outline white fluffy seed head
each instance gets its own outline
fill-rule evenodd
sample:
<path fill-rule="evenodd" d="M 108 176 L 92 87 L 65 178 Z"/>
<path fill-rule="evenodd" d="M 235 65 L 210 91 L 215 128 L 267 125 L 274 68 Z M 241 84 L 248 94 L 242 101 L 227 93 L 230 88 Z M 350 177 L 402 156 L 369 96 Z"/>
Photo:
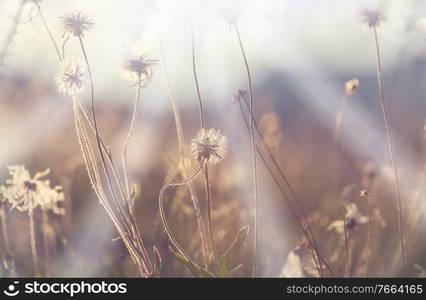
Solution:
<path fill-rule="evenodd" d="M 158 64 L 159 60 L 153 59 L 147 54 L 138 54 L 132 53 L 127 56 L 124 61 L 123 65 L 122 74 L 123 78 L 132 82 L 133 83 L 137 84 L 140 82 L 141 86 L 144 87 L 148 86 L 152 80 L 153 75 L 153 71 L 152 66 Z"/>
<path fill-rule="evenodd" d="M 42 172 L 38 172 L 33 177 L 28 170 L 22 165 L 15 165 L 13 166 L 8 166 L 11 177 L 6 180 L 6 184 L 0 187 L 0 197 L 1 201 L 7 203 L 12 210 L 15 209 L 22 212 L 28 212 L 39 207 L 43 210 L 49 211 L 49 210 L 56 214 L 65 214 L 64 208 L 60 206 L 64 200 L 64 195 L 60 186 L 51 187 L 49 180 L 43 180 L 41 179 L 49 174 L 50 170 L 48 169 Z"/>
<path fill-rule="evenodd" d="M 74 96 L 82 91 L 84 86 L 85 78 L 84 74 L 85 70 L 84 64 L 78 61 L 66 61 L 61 64 L 61 68 L 59 73 L 56 78 L 57 89 L 60 93 L 69 95 Z"/>
<path fill-rule="evenodd" d="M 193 156 L 198 162 L 203 163 L 214 164 L 218 163 L 223 159 L 226 154 L 228 147 L 227 138 L 221 134 L 220 130 L 212 128 L 210 129 L 201 129 L 196 136 L 192 139 L 191 144 L 191 151 Z"/>
<path fill-rule="evenodd" d="M 368 8 L 361 11 L 361 15 L 363 22 L 371 28 L 381 27 L 380 26 L 385 20 L 386 22 L 386 18 L 384 15 L 379 9 L 374 9 Z"/>
<path fill-rule="evenodd" d="M 85 32 L 89 30 L 93 25 L 94 24 L 86 15 L 79 11 L 74 11 L 62 17 L 62 23 L 64 31 L 64 32 L 72 35 L 76 37 L 84 37 Z"/>

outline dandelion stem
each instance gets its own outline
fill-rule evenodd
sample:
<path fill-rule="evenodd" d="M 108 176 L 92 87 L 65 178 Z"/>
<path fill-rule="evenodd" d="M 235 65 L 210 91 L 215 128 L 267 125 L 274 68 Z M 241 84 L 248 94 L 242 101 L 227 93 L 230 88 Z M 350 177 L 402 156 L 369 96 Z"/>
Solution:
<path fill-rule="evenodd" d="M 42 230 L 41 231 L 43 244 L 43 248 L 44 252 L 43 251 L 44 265 L 44 274 L 47 278 L 49 275 L 49 271 L 48 269 L 49 265 L 49 261 L 51 261 L 50 244 L 50 237 L 49 232 L 47 229 L 47 227 L 49 223 L 49 216 L 47 211 L 42 209 L 41 214 L 42 214 L 41 221 L 42 227 L 41 225 Z"/>
<path fill-rule="evenodd" d="M 34 211 L 33 202 L 34 201 L 32 198 L 31 202 L 31 206 L 28 211 L 29 222 L 30 236 L 30 243 L 33 262 L 34 271 L 34 275 L 35 277 L 39 277 L 41 276 L 40 269 L 40 261 L 37 249 L 36 239 L 35 232 Z"/>
<path fill-rule="evenodd" d="M 60 61 L 64 60 L 63 59 L 59 50 L 59 48 L 47 23 L 42 12 L 42 10 L 39 4 L 37 3 L 36 5 L 41 19 L 45 29 L 47 32 L 52 43 L 54 47 L 59 60 Z"/>
<path fill-rule="evenodd" d="M 78 108 L 78 97 L 74 95 L 74 114 L 76 125 L 76 131 L 89 177 L 95 192 L 97 196 L 116 228 L 138 269 L 141 276 L 146 277 L 150 272 L 149 266 L 146 262 L 147 257 L 143 247 L 140 251 L 135 244 L 140 241 L 138 238 L 134 239 L 130 238 L 135 235 L 135 231 L 131 229 L 127 229 L 129 233 L 125 232 L 121 224 L 113 210 L 103 190 L 98 169 L 86 130 Z"/>
<path fill-rule="evenodd" d="M 127 192 L 127 196 L 129 199 L 130 195 L 130 189 L 128 172 L 127 167 L 127 148 L 133 132 L 136 119 L 138 112 L 139 105 L 141 96 L 141 74 L 138 74 L 138 79 L 137 90 L 133 108 L 132 115 L 127 134 L 126 139 L 125 139 L 122 151 L 122 165 L 123 169 L 125 186 Z"/>
<path fill-rule="evenodd" d="M 207 217 L 209 231 L 209 235 L 210 241 L 212 248 L 213 262 L 218 272 L 219 272 L 218 259 L 217 253 L 214 241 L 214 233 L 212 223 L 212 217 L 211 215 L 212 211 L 211 190 L 209 177 L 209 173 L 207 163 L 204 168 L 205 182 L 206 190 L 207 208 L 208 206 L 207 212 L 208 216 Z"/>
<path fill-rule="evenodd" d="M 3 245 L 4 249 L 2 249 L 3 251 L 2 255 L 3 257 L 3 261 L 5 268 L 8 272 L 10 277 L 13 277 L 15 274 L 15 266 L 13 258 L 11 253 L 9 240 L 8 229 L 6 211 L 5 207 L 3 202 L 3 204 L 0 204 L 0 210 L 1 226 Z"/>
<path fill-rule="evenodd" d="M 128 228 L 131 233 L 129 224 L 128 226 L 128 221 L 119 202 L 116 197 L 116 195 L 114 191 L 113 186 L 107 166 L 105 158 L 104 153 L 102 149 L 101 141 L 97 123 L 94 93 L 94 87 L 93 78 L 89 62 L 81 36 L 78 37 L 80 44 L 81 48 L 85 61 L 89 76 L 90 83 L 91 89 L 91 107 L 93 123 L 96 141 L 101 160 L 101 164 L 106 177 L 109 189 L 112 196 L 119 211 L 122 216 L 123 220 Z M 125 198 L 125 204 L 127 202 Z"/>
<path fill-rule="evenodd" d="M 94 96 L 94 90 L 93 77 L 85 48 L 81 36 L 78 37 L 87 68 L 89 76 L 91 91 L 91 107 L 93 123 L 93 129 L 94 129 L 97 147 L 100 155 L 102 167 L 106 177 L 108 186 L 112 197 L 126 227 L 126 229 L 133 239 L 127 239 L 127 235 L 124 235 L 124 241 L 129 251 L 135 251 L 141 256 L 136 256 L 142 260 L 142 266 L 145 270 L 140 273 L 146 276 L 153 273 L 153 267 L 149 258 L 145 247 L 141 238 L 135 221 L 131 214 L 127 199 L 123 199 L 127 210 L 128 210 L 128 214 L 124 213 L 122 206 L 118 200 L 113 185 L 108 169 L 102 147 L 101 140 L 97 124 Z"/>
<path fill-rule="evenodd" d="M 260 219 L 260 203 L 258 197 L 258 190 L 257 165 L 256 150 L 254 134 L 254 122 L 253 89 L 252 82 L 251 73 L 246 54 L 237 25 L 238 24 L 234 23 L 235 30 L 246 70 L 249 90 L 249 100 L 250 122 L 250 135 L 252 155 L 253 177 L 253 191 L 255 206 L 255 216 L 254 235 L 253 250 L 252 273 L 252 277 L 256 277 L 257 267 L 257 259 L 258 239 L 258 235 Z"/>
<path fill-rule="evenodd" d="M 174 237 L 172 232 L 168 224 L 167 219 L 164 212 L 164 208 L 163 199 L 164 193 L 168 188 L 178 186 L 185 185 L 189 183 L 195 179 L 202 169 L 203 163 L 201 161 L 200 165 L 194 173 L 194 174 L 185 180 L 180 182 L 171 182 L 164 185 L 160 191 L 159 196 L 159 208 L 161 220 L 165 229 L 165 231 L 170 241 L 173 245 L 188 261 L 192 262 L 190 257 L 179 243 Z"/>
<path fill-rule="evenodd" d="M 370 199 L 367 199 L 368 218 L 369 222 L 368 223 L 367 242 L 366 248 L 365 263 L 364 277 L 367 277 L 368 273 L 369 262 L 371 249 L 371 240 L 372 230 L 371 211 L 371 206 Z"/>
<path fill-rule="evenodd" d="M 198 99 L 199 111 L 201 128 L 205 128 L 205 122 L 203 106 L 201 94 L 199 84 L 196 67 L 196 63 L 195 44 L 195 34 L 193 26 L 191 24 L 192 34 L 192 63 L 194 80 L 195 82 Z"/>
<path fill-rule="evenodd" d="M 181 174 L 184 179 L 188 179 L 187 169 L 185 161 L 184 144 L 184 137 L 182 121 L 180 112 L 178 102 L 173 91 L 168 73 L 161 35 L 160 29 L 159 31 L 159 38 L 161 57 L 163 69 L 167 84 L 170 97 L 175 124 L 177 133 L 178 147 L 180 156 L 180 160 L 182 165 Z M 205 229 L 202 218 L 201 211 L 196 191 L 194 186 L 192 182 L 189 182 L 187 185 L 193 205 L 201 239 L 203 258 L 204 267 L 207 268 L 208 264 L 208 247 Z"/>
<path fill-rule="evenodd" d="M 349 275 L 349 263 L 350 259 L 349 252 L 349 246 L 348 235 L 347 226 L 346 217 L 343 218 L 344 226 L 344 238 L 346 255 L 345 266 L 345 277 L 348 277 Z"/>
<path fill-rule="evenodd" d="M 394 151 L 393 140 L 390 122 L 390 118 L 385 100 L 384 91 L 384 87 L 382 75 L 382 66 L 380 50 L 376 25 L 372 27 L 373 30 L 376 49 L 377 67 L 377 76 L 379 88 L 380 101 L 380 105 L 382 112 L 385 124 L 388 143 L 388 150 L 393 170 L 395 183 L 396 194 L 397 198 L 398 220 L 398 225 L 400 240 L 401 262 L 403 276 L 407 275 L 406 274 L 406 269 L 405 256 L 403 224 L 402 205 L 400 187 L 396 163 L 394 156 Z"/>
<path fill-rule="evenodd" d="M 317 267 L 320 275 L 323 276 L 322 264 L 324 264 L 332 275 L 334 276 L 334 273 L 331 269 L 328 264 L 323 258 L 320 253 L 313 234 L 308 221 L 306 217 L 300 217 L 299 214 L 288 196 L 286 192 L 276 177 L 271 167 L 262 153 L 258 145 L 256 143 L 256 150 L 270 175 L 280 191 L 289 207 L 291 212 L 296 220 L 297 224 L 304 234 L 308 242 L 313 250 L 313 257 Z M 270 160 L 272 161 L 274 166 L 278 171 L 280 175 L 287 184 L 289 184 L 288 180 L 276 161 L 274 157 L 265 143 L 262 135 L 259 129 L 255 120 L 254 121 L 255 128 L 260 138 L 262 145 L 267 152 Z M 245 125 L 249 133 L 249 122 L 244 114 L 244 110 L 240 102 L 239 104 L 240 108 L 243 118 Z M 293 190 L 290 185 L 287 186 L 295 201 L 297 204 L 298 202 L 297 198 Z M 298 205 L 302 215 L 305 216 L 303 209 L 300 205 Z M 243 96 L 243 98 L 246 103 L 246 99 Z M 303 220 L 305 224 L 301 221 Z M 305 226 L 308 228 L 307 230 Z"/>
<path fill-rule="evenodd" d="M 206 165 L 204 171 L 205 179 L 205 188 L 207 204 L 208 213 L 207 214 L 207 228 L 209 235 L 213 260 L 213 262 L 217 269 L 219 269 L 217 259 L 214 242 L 213 232 L 211 226 L 212 222 L 211 217 L 211 211 L 212 207 L 211 202 L 211 197 L 208 167 L 207 163 Z M 193 27 L 191 23 L 192 35 L 192 60 L 193 74 L 195 82 L 197 92 L 199 108 L 200 120 L 200 128 L 203 129 L 205 128 L 205 118 L 203 108 L 203 103 L 200 90 L 197 73 L 196 66 L 195 43 L 195 32 Z"/>

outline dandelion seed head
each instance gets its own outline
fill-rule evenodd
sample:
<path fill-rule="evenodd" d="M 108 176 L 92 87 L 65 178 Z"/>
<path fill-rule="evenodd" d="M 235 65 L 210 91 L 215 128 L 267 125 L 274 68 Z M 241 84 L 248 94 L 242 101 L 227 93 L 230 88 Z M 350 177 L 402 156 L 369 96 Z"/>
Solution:
<path fill-rule="evenodd" d="M 379 9 L 374 9 L 368 8 L 361 11 L 361 15 L 362 21 L 366 24 L 371 28 L 381 27 L 380 26 L 385 20 L 386 22 L 386 18 L 384 15 Z"/>
<path fill-rule="evenodd" d="M 79 93 L 83 90 L 85 80 L 84 71 L 85 73 L 85 68 L 84 64 L 78 61 L 66 61 L 62 63 L 60 71 L 56 78 L 57 88 L 58 92 L 64 94 L 68 94 L 73 96 Z"/>
<path fill-rule="evenodd" d="M 345 91 L 347 96 L 351 96 L 355 94 L 356 93 L 358 88 L 360 84 L 358 79 L 356 78 L 350 80 L 345 83 Z"/>
<path fill-rule="evenodd" d="M 123 64 L 122 75 L 124 79 L 128 80 L 137 84 L 140 82 L 141 86 L 144 87 L 148 86 L 152 80 L 153 75 L 153 71 L 152 66 L 157 64 L 160 62 L 156 59 L 152 59 L 149 55 L 145 54 L 129 54 L 125 59 Z"/>
<path fill-rule="evenodd" d="M 220 162 L 224 157 L 228 149 L 227 138 L 221 134 L 220 130 L 214 129 L 215 128 L 207 129 L 202 128 L 198 133 L 191 141 L 191 151 L 194 158 L 201 163 L 201 162 L 205 162 L 209 164 L 215 164 Z"/>
<path fill-rule="evenodd" d="M 8 166 L 9 173 L 12 177 L 6 180 L 6 184 L 0 187 L 0 191 L 1 201 L 9 204 L 11 208 L 23 212 L 28 212 L 33 209 L 39 207 L 43 210 L 49 210 L 56 214 L 65 214 L 64 208 L 60 207 L 60 203 L 64 201 L 64 195 L 60 186 L 50 187 L 50 180 L 40 180 L 51 172 L 49 169 L 37 173 L 32 177 L 30 173 L 23 165 L 15 165 L 13 166 Z"/>
<path fill-rule="evenodd" d="M 72 35 L 76 37 L 84 37 L 85 32 L 89 30 L 93 25 L 94 24 L 86 15 L 79 11 L 75 11 L 68 14 L 62 17 L 62 23 L 64 31 L 64 33 L 67 33 Z"/>

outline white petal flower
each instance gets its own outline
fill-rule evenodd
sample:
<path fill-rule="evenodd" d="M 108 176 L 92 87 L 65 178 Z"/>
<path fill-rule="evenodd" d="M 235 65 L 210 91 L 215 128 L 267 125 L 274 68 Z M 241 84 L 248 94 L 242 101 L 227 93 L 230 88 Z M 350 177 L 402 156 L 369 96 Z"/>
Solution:
<path fill-rule="evenodd" d="M 192 139 L 191 144 L 191 151 L 195 159 L 200 162 L 205 162 L 211 164 L 215 164 L 221 161 L 224 157 L 228 149 L 227 138 L 221 134 L 220 130 L 212 128 L 213 129 L 201 129 L 196 136 Z"/>

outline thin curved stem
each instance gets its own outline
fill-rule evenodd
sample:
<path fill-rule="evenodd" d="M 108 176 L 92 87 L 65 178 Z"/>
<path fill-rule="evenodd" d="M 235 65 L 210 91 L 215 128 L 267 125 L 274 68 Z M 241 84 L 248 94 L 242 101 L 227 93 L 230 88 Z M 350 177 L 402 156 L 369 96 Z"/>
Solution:
<path fill-rule="evenodd" d="M 187 260 L 192 262 L 192 260 L 189 256 L 184 249 L 174 237 L 172 232 L 168 224 L 167 219 L 164 212 L 164 208 L 163 199 L 164 193 L 168 188 L 178 186 L 185 185 L 189 183 L 195 179 L 202 169 L 203 161 L 198 168 L 194 173 L 194 174 L 187 179 L 183 181 L 179 182 L 171 182 L 164 185 L 160 191 L 159 196 L 159 205 L 160 217 L 164 227 L 167 235 L 170 241 L 173 245 Z"/>
<path fill-rule="evenodd" d="M 382 66 L 380 50 L 377 31 L 377 27 L 373 26 L 373 30 L 376 49 L 377 67 L 377 76 L 379 88 L 380 104 L 385 124 L 388 144 L 388 152 L 391 162 L 394 175 L 396 195 L 397 197 L 398 223 L 399 234 L 400 240 L 401 262 L 403 276 L 406 276 L 405 247 L 404 246 L 404 230 L 403 226 L 402 205 L 400 187 L 400 185 L 394 153 L 393 139 L 391 127 L 390 123 L 390 119 L 387 107 L 385 100 L 384 91 L 384 87 L 382 75 Z"/>
<path fill-rule="evenodd" d="M 122 150 L 122 162 L 123 174 L 125 185 L 125 186 L 127 193 L 127 198 L 131 197 L 130 196 L 131 190 L 130 192 L 129 178 L 127 166 L 127 148 L 133 132 L 136 119 L 138 112 L 139 105 L 141 96 L 141 76 L 139 73 L 138 78 L 137 90 L 133 108 L 132 115 L 128 130 L 124 144 Z"/>
<path fill-rule="evenodd" d="M 256 143 L 256 149 L 258 154 L 270 175 L 280 191 L 289 207 L 292 214 L 296 220 L 296 222 L 300 229 L 301 229 L 313 251 L 313 257 L 319 273 L 322 277 L 324 276 L 322 268 L 321 263 L 325 265 L 331 274 L 334 276 L 334 273 L 322 256 L 321 256 L 317 245 L 312 232 L 310 228 L 308 220 L 305 217 L 304 219 L 299 216 L 299 214 L 288 196 L 286 192 L 274 174 L 273 170 L 272 170 L 258 145 Z M 262 145 L 266 150 L 269 155 L 269 158 L 273 163 L 275 167 L 286 183 L 288 183 L 285 176 L 272 154 L 264 142 L 263 137 L 257 126 L 256 120 L 254 123 L 257 130 L 258 135 L 259 134 Z M 244 113 L 241 103 L 239 103 L 240 108 L 244 122 L 246 126 L 248 133 L 249 131 L 249 123 Z M 294 193 L 290 187 L 286 187 L 289 189 L 290 193 Z M 297 198 L 293 195 L 293 196 L 297 204 Z M 306 225 L 301 221 L 305 219 Z M 301 208 L 303 216 L 304 214 Z M 307 230 L 305 226 L 308 228 Z"/>
<path fill-rule="evenodd" d="M 38 11 L 39 15 L 52 43 L 55 49 L 55 51 L 58 57 L 59 61 L 61 61 L 63 60 L 63 56 L 62 58 L 59 48 L 47 23 L 42 12 L 41 8 L 39 4 L 36 4 L 37 6 Z"/>
<path fill-rule="evenodd" d="M 181 174 L 184 179 L 188 178 L 186 162 L 185 163 L 184 141 L 184 137 L 182 121 L 178 103 L 172 88 L 166 64 L 166 58 L 164 52 L 160 28 L 158 33 L 159 37 L 159 40 L 161 57 L 163 69 L 167 84 L 171 102 L 174 119 L 177 133 L 177 138 L 178 146 L 182 168 L 180 168 Z M 194 209 L 195 215 L 197 222 L 199 230 L 202 247 L 203 261 L 204 267 L 207 268 L 208 266 L 208 253 L 209 251 L 207 241 L 207 234 L 206 234 L 202 218 L 200 206 L 195 188 L 192 182 L 190 182 L 187 184 L 190 195 Z"/>
<path fill-rule="evenodd" d="M 114 202 L 123 221 L 127 231 L 136 238 L 134 242 L 140 244 L 135 250 L 139 253 L 144 265 L 148 270 L 145 275 L 147 276 L 153 272 L 153 267 L 143 242 L 138 231 L 137 226 L 134 219 L 127 214 L 123 210 L 122 206 L 117 198 L 117 196 L 114 190 L 113 185 L 108 169 L 106 162 L 104 153 L 102 150 L 101 140 L 97 124 L 95 104 L 94 97 L 94 89 L 93 78 L 90 66 L 83 42 L 81 36 L 78 37 L 80 45 L 85 61 L 89 76 L 91 91 L 91 109 L 97 147 L 101 159 L 101 163 L 107 182 L 108 187 Z M 129 210 L 127 200 L 123 199 L 127 210 Z M 124 241 L 134 246 L 132 241 Z"/>
<path fill-rule="evenodd" d="M 252 272 L 252 277 L 256 277 L 257 267 L 257 258 L 258 240 L 258 236 L 260 220 L 260 216 L 259 212 L 260 208 L 260 203 L 258 197 L 258 182 L 256 150 L 254 134 L 254 129 L 253 114 L 254 116 L 253 90 L 250 67 L 249 66 L 245 51 L 238 28 L 237 24 L 234 22 L 234 26 L 240 48 L 244 63 L 246 71 L 249 90 L 249 101 L 250 121 L 249 125 L 250 129 L 250 136 L 252 155 L 253 177 L 253 191 L 255 206 L 255 215 L 254 236 L 253 249 Z"/>
<path fill-rule="evenodd" d="M 349 264 L 350 260 L 349 249 L 349 243 L 347 225 L 346 218 L 345 216 L 343 220 L 344 224 L 344 238 L 346 255 L 345 266 L 345 277 L 348 277 L 349 275 Z"/>
<path fill-rule="evenodd" d="M 207 230 L 209 235 L 211 251 L 212 251 L 213 262 L 217 270 L 219 269 L 215 247 L 214 242 L 213 234 L 211 226 L 212 222 L 211 217 L 211 208 L 212 210 L 211 200 L 210 183 L 208 173 L 208 167 L 206 164 L 205 169 L 205 181 L 204 179 L 205 186 L 205 190 L 207 205 Z M 205 118 L 203 108 L 203 103 L 200 90 L 197 73 L 196 66 L 195 43 L 195 32 L 193 27 L 191 23 L 192 37 L 192 58 L 193 74 L 197 92 L 198 98 L 199 109 L 200 119 L 200 128 L 203 129 L 205 128 Z"/>
<path fill-rule="evenodd" d="M 128 234 L 123 228 L 121 223 L 114 212 L 107 198 L 103 189 L 98 168 L 90 142 L 88 135 L 78 109 L 78 97 L 74 96 L 74 114 L 76 125 L 76 130 L 78 139 L 82 152 L 85 163 L 92 186 L 100 202 L 106 211 L 111 220 L 115 226 L 122 240 L 129 252 L 138 269 L 139 273 L 145 278 L 150 271 L 144 260 L 144 253 L 140 253 L 134 242 L 129 235 L 134 232 L 130 230 Z"/>
<path fill-rule="evenodd" d="M 3 262 L 5 269 L 8 273 L 9 278 L 10 277 L 14 277 L 16 273 L 15 268 L 15 264 L 10 247 L 8 229 L 8 225 L 5 205 L 4 206 L 4 203 L 0 204 L 0 224 L 2 235 L 2 242 L 3 246 L 2 249 L 3 251 L 2 256 Z"/>
<path fill-rule="evenodd" d="M 205 128 L 205 122 L 203 106 L 201 94 L 199 84 L 196 67 L 196 63 L 195 44 L 195 32 L 193 27 L 191 23 L 192 37 L 192 63 L 194 80 L 195 82 L 198 99 L 199 111 L 201 128 Z"/>
<path fill-rule="evenodd" d="M 372 207 L 371 209 L 371 204 L 369 199 L 367 199 L 368 213 L 368 218 L 369 222 L 368 223 L 367 242 L 365 260 L 365 264 L 364 277 L 366 278 L 368 275 L 369 262 L 370 258 L 371 246 L 372 226 L 371 213 Z"/>
<path fill-rule="evenodd" d="M 204 168 L 204 174 L 205 182 L 206 190 L 205 188 L 208 209 L 207 210 L 207 219 L 209 231 L 209 235 L 210 241 L 212 248 L 212 253 L 213 263 L 216 268 L 216 271 L 219 272 L 218 258 L 217 251 L 215 246 L 214 237 L 214 233 L 212 223 L 212 204 L 211 189 L 210 184 L 209 173 L 207 163 Z"/>
<path fill-rule="evenodd" d="M 31 201 L 31 206 L 28 211 L 29 222 L 30 236 L 30 243 L 32 256 L 34 271 L 34 275 L 35 277 L 39 277 L 41 276 L 40 269 L 40 259 L 38 254 L 37 247 L 35 232 L 34 212 L 33 205 L 33 198 Z"/>
<path fill-rule="evenodd" d="M 133 232 L 133 231 L 128 223 L 128 219 L 126 216 L 113 188 L 112 180 L 111 179 L 106 162 L 105 156 L 102 148 L 100 136 L 97 124 L 96 111 L 94 93 L 94 87 L 93 78 L 90 66 L 83 42 L 81 36 L 78 37 L 80 43 L 81 49 L 85 60 L 86 66 L 88 71 L 91 90 L 91 107 L 93 123 L 95 133 L 95 137 L 98 151 L 101 159 L 101 164 L 105 175 L 107 180 L 107 184 L 112 197 L 117 208 L 122 217 L 123 220 L 129 232 Z M 127 203 L 126 199 L 123 200 Z"/>

